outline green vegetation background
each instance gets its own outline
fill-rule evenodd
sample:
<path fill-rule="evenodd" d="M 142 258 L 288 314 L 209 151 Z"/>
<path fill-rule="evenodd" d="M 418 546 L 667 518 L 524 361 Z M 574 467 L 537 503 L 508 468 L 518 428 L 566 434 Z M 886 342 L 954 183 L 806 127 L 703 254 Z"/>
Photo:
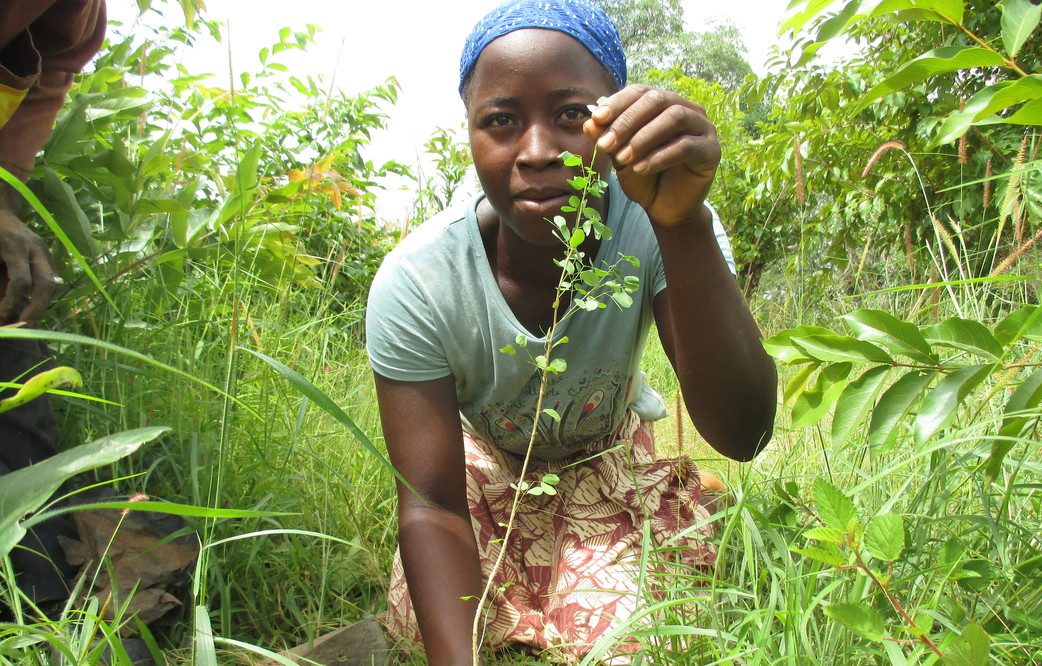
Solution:
<path fill-rule="evenodd" d="M 1042 663 L 1042 475 L 1038 439 L 1042 318 L 1038 315 L 1042 202 L 1038 126 L 1042 124 L 1042 59 L 1037 6 L 1027 1 L 791 2 L 792 51 L 777 52 L 766 76 L 751 75 L 733 26 L 686 34 L 676 0 L 603 1 L 619 22 L 638 79 L 678 89 L 706 106 L 726 151 L 713 199 L 733 237 L 743 287 L 783 369 L 784 405 L 773 444 L 752 464 L 739 466 L 714 455 L 675 406 L 676 382 L 662 351 L 653 341 L 645 359 L 650 380 L 675 408 L 656 428 L 661 454 L 690 454 L 729 483 L 732 501 L 714 516 L 720 557 L 715 571 L 681 570 L 662 544 L 648 573 L 646 612 L 635 626 L 648 663 L 938 663 Z M 428 144 L 433 170 L 367 160 L 365 147 L 398 96 L 396 81 L 356 94 L 343 94 L 280 65 L 281 53 L 308 48 L 315 31 L 283 29 L 252 70 L 225 82 L 183 70 L 175 55 L 200 40 L 220 39 L 221 28 L 183 2 L 187 18 L 154 20 L 130 34 L 115 27 L 93 70 L 81 76 L 29 183 L 68 240 L 53 247 L 68 286 L 47 326 L 119 347 L 55 339 L 60 360 L 83 374 L 83 393 L 103 400 L 57 398 L 68 445 L 156 424 L 170 429 L 138 453 L 95 472 L 124 494 L 214 509 L 212 515 L 187 518 L 206 544 L 266 530 L 302 530 L 320 534 L 260 534 L 207 547 L 179 623 L 155 637 L 170 663 L 250 663 L 258 655 L 238 642 L 279 650 L 383 610 L 389 564 L 396 540 L 393 475 L 379 457 L 380 431 L 363 339 L 364 295 L 383 254 L 416 224 L 447 205 L 469 165 L 466 147 L 452 130 L 438 131 Z M 14 663 L 47 663 L 66 648 L 66 663 L 96 663 L 94 606 L 77 604 L 55 623 L 0 626 L 0 656 Z M 832 408 L 862 372 L 884 366 L 893 384 L 928 370 L 934 374 L 898 403 L 878 384 L 841 440 L 834 439 Z M 413 177 L 417 194 L 411 220 L 399 229 L 378 218 L 379 178 L 389 172 Z M 822 43 L 841 36 L 860 47 L 847 62 L 826 67 L 811 58 Z M 842 314 L 863 322 L 866 309 L 892 316 L 888 337 L 843 329 Z M 944 393 L 952 407 L 940 413 L 929 397 L 949 377 L 970 366 L 987 368 Z M 937 414 L 939 426 L 922 440 L 921 414 Z M 134 350 L 189 376 L 180 376 L 121 350 Z M 217 518 L 227 508 L 259 512 L 246 518 Z M 919 342 L 928 360 L 898 357 Z M 882 363 L 862 342 L 895 354 Z M 108 296 L 104 297 L 82 266 L 89 265 Z"/>

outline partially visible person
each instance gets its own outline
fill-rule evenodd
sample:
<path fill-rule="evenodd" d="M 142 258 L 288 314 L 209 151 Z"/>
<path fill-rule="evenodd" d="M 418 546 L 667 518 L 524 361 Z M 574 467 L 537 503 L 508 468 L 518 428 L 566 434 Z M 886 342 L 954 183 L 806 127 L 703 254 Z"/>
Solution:
<path fill-rule="evenodd" d="M 106 19 L 104 0 L 0 0 L 0 166 L 24 181 L 32 170 L 35 158 L 46 141 L 75 74 L 96 54 L 104 38 Z M 47 311 L 59 283 L 45 241 L 21 220 L 22 197 L 5 182 L 0 182 L 0 325 L 33 324 Z M 68 579 L 72 572 L 58 545 L 58 535 L 72 536 L 75 532 L 70 519 L 55 519 L 36 527 L 10 555 L 19 586 L 43 611 L 63 602 L 69 594 Z M 56 454 L 57 432 L 48 398 L 44 397 L 0 415 L 0 474 L 6 474 Z M 0 382 L 20 381 L 48 366 L 51 354 L 44 344 L 28 340 L 0 340 Z"/>

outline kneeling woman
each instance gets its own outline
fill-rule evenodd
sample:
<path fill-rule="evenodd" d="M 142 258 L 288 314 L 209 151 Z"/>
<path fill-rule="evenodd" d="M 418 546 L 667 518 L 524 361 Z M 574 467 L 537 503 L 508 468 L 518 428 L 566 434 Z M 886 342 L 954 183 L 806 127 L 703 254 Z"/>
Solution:
<path fill-rule="evenodd" d="M 770 438 L 776 402 L 776 370 L 760 344 L 759 330 L 735 282 L 723 232 L 705 202 L 721 157 L 715 131 L 701 107 L 671 92 L 626 85 L 625 61 L 616 28 L 600 10 L 581 0 L 521 0 L 499 7 L 477 25 L 462 54 L 460 87 L 481 194 L 459 211 L 448 211 L 425 223 L 387 257 L 372 287 L 367 318 L 368 349 L 375 376 L 384 434 L 392 462 L 420 496 L 399 485 L 400 560 L 396 559 L 389 603 L 391 632 L 422 641 L 431 664 L 472 664 L 471 629 L 483 584 L 501 547 L 507 549 L 483 632 L 486 647 L 519 645 L 580 655 L 634 609 L 642 525 L 647 517 L 658 542 L 705 522 L 697 471 L 688 459 L 655 460 L 649 421 L 665 416 L 664 402 L 641 381 L 640 358 L 653 321 L 680 382 L 685 403 L 701 435 L 722 454 L 742 462 L 751 459 Z M 613 264 L 621 254 L 639 258 L 639 267 L 622 265 L 641 282 L 631 307 L 578 312 L 554 333 L 571 340 L 554 351 L 567 362 L 567 371 L 550 382 L 543 404 L 561 417 L 535 416 L 540 374 L 524 356 L 497 352 L 521 335 L 533 349 L 546 343 L 565 248 L 549 222 L 573 193 L 566 181 L 579 173 L 559 157 L 566 150 L 590 161 L 597 143 L 595 168 L 610 185 L 594 205 L 612 231 L 610 239 L 587 238 L 580 250 L 600 264 Z M 518 475 L 532 428 L 537 428 L 532 479 L 552 471 L 560 477 L 556 495 L 525 496 L 509 542 L 502 542 Z M 704 526 L 681 537 L 685 560 L 693 565 L 710 564 L 714 555 Z"/>

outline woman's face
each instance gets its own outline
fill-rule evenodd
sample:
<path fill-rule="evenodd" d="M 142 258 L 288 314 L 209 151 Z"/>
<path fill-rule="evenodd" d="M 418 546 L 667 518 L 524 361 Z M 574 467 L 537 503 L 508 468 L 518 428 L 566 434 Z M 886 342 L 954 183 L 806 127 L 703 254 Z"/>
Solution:
<path fill-rule="evenodd" d="M 591 115 L 587 106 L 617 90 L 611 76 L 579 42 L 561 32 L 538 29 L 525 29 L 506 34 L 490 43 L 479 56 L 465 91 L 469 136 L 475 167 L 485 195 L 497 213 L 502 224 L 528 242 L 541 245 L 559 244 L 548 222 L 575 193 L 565 180 L 578 174 L 576 168 L 564 166 L 559 156 L 565 150 L 582 156 L 588 164 L 594 144 L 583 132 L 582 125 Z M 599 155 L 596 169 L 604 175 L 608 166 L 608 157 Z"/>

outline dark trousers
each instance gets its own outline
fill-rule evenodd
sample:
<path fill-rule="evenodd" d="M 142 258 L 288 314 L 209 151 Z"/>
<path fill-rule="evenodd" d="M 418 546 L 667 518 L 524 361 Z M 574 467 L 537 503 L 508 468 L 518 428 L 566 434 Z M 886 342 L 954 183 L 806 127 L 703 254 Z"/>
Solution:
<path fill-rule="evenodd" d="M 75 537 L 75 530 L 71 518 L 64 516 L 44 522 L 33 528 L 10 554 L 19 588 L 36 603 L 47 605 L 67 598 L 69 591 L 68 583 L 75 569 L 67 563 L 58 541 L 58 536 Z M 56 454 L 57 432 L 48 396 L 43 396 L 25 405 L 0 415 L 0 474 L 6 474 Z M 0 381 L 24 380 L 33 375 L 52 366 L 50 352 L 44 343 L 34 340 L 6 340 L 0 340 Z M 0 397 L 7 397 L 11 391 L 1 391 Z"/>

